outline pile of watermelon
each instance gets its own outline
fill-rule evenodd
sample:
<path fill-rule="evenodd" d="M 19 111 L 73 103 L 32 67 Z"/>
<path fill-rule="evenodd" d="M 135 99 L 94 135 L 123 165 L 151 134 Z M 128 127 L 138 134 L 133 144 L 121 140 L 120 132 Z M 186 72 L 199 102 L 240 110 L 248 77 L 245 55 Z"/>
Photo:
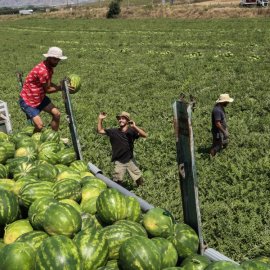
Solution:
<path fill-rule="evenodd" d="M 159 208 L 150 209 L 147 213 L 143 213 L 136 198 L 125 196 L 115 189 L 109 189 L 103 181 L 93 176 L 88 170 L 87 164 L 83 161 L 77 160 L 73 148 L 62 143 L 58 132 L 47 129 L 40 133 L 33 133 L 33 127 L 27 127 L 18 133 L 9 135 L 0 132 L 0 269 L 9 270 L 19 269 L 26 270 L 38 269 L 69 270 L 119 270 L 175 270 L 179 269 L 190 270 L 237 270 L 270 269 L 270 259 L 263 257 L 246 261 L 239 265 L 229 262 L 211 262 L 205 257 L 197 254 L 199 243 L 198 236 L 192 228 L 185 224 L 175 223 L 171 214 L 166 210 Z"/>

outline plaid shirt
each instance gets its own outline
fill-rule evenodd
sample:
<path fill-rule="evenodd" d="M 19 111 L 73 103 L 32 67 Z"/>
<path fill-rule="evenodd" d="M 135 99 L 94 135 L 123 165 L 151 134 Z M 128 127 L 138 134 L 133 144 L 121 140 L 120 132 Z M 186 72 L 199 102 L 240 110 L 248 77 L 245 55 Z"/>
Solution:
<path fill-rule="evenodd" d="M 35 66 L 26 77 L 20 96 L 22 97 L 26 104 L 32 107 L 36 107 L 40 105 L 40 104 L 46 95 L 46 94 L 43 88 L 43 84 L 47 83 L 50 84 L 52 77 L 53 73 L 53 69 L 47 66 L 46 66 L 44 61 L 42 61 L 42 62 Z"/>

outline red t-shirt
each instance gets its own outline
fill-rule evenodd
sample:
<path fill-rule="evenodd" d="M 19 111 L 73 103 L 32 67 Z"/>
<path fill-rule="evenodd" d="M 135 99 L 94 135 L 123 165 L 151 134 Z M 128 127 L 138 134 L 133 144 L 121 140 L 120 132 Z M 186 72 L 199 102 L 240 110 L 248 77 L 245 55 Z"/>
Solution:
<path fill-rule="evenodd" d="M 43 60 L 42 62 L 35 66 L 30 72 L 27 76 L 23 85 L 22 92 L 21 90 L 20 96 L 22 97 L 26 104 L 32 107 L 36 107 L 40 105 L 46 94 L 44 90 L 42 85 L 45 83 L 49 83 L 50 84 L 52 78 L 53 72 L 53 68 L 46 66 L 45 62 Z"/>

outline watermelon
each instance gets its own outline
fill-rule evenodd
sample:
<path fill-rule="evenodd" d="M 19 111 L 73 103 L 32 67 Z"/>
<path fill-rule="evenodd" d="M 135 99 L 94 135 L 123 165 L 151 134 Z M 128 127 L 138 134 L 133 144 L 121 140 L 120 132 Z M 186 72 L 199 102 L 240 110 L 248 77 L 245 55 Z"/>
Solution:
<path fill-rule="evenodd" d="M 189 225 L 178 223 L 174 225 L 172 234 L 167 238 L 174 244 L 178 253 L 179 254 L 177 255 L 183 259 L 190 255 L 194 254 L 198 251 L 199 243 L 199 239 L 197 234 L 196 233 Z"/>
<path fill-rule="evenodd" d="M 27 125 L 20 130 L 20 133 L 23 133 L 28 136 L 32 136 L 34 131 L 34 126 L 29 124 Z"/>
<path fill-rule="evenodd" d="M 107 261 L 109 249 L 108 250 L 108 245 L 107 241 L 103 235 L 99 232 L 92 228 L 87 229 L 80 232 L 74 237 L 73 241 L 75 242 L 79 249 L 80 253 L 82 256 L 83 265 L 83 269 L 87 270 L 88 269 L 96 269 L 101 266 L 105 265 Z"/>
<path fill-rule="evenodd" d="M 134 221 L 128 220 L 120 220 L 113 223 L 116 225 L 120 225 L 127 228 L 131 231 L 133 235 L 138 235 L 142 236 L 147 237 L 147 233 L 143 226 L 141 224 Z"/>
<path fill-rule="evenodd" d="M 124 242 L 121 246 L 119 252 L 119 264 L 122 270 L 161 270 L 161 255 L 158 249 L 154 243 L 149 239 L 145 237 L 139 236 L 133 236 Z"/>
<path fill-rule="evenodd" d="M 44 216 L 43 227 L 46 232 L 50 235 L 54 235 L 59 234 L 64 235 L 69 237 L 73 237 L 77 232 L 81 230 L 82 222 L 81 216 L 79 212 L 70 205 L 63 203 L 57 203 L 49 206 L 45 211 Z"/>
<path fill-rule="evenodd" d="M 46 141 L 42 143 L 41 143 L 38 148 L 38 152 L 47 151 L 51 151 L 56 153 L 56 152 L 60 151 L 60 147 L 59 143 L 51 141 Z"/>
<path fill-rule="evenodd" d="M 66 148 L 62 150 L 61 150 L 56 154 L 58 154 L 59 162 L 60 164 L 69 165 L 74 161 L 75 161 L 77 157 L 75 152 L 73 148 Z"/>
<path fill-rule="evenodd" d="M 31 176 L 25 176 L 25 177 L 18 179 L 15 183 L 13 187 L 13 190 L 12 191 L 18 196 L 20 192 L 20 189 L 24 186 L 29 183 L 35 183 L 37 182 L 36 178 L 35 178 Z"/>
<path fill-rule="evenodd" d="M 87 176 L 95 177 L 94 176 L 91 172 L 87 171 L 89 172 L 81 172 L 80 174 L 82 179 L 83 178 Z"/>
<path fill-rule="evenodd" d="M 33 230 L 33 229 L 29 221 L 30 220 L 24 219 L 19 219 L 21 220 L 17 220 L 12 223 L 8 224 L 5 228 L 4 238 L 4 242 L 5 244 L 9 244 L 15 242 L 17 238 L 23 234 Z"/>
<path fill-rule="evenodd" d="M 80 201 L 81 197 L 81 187 L 80 183 L 75 180 L 71 179 L 62 179 L 64 180 L 57 181 L 57 182 L 53 184 L 53 191 L 55 195 L 55 198 L 59 200 L 64 199 L 72 199 L 76 201 Z"/>
<path fill-rule="evenodd" d="M 126 196 L 127 212 L 127 214 L 126 219 L 138 222 L 141 218 L 141 208 L 139 203 L 137 199 L 133 197 L 129 196 Z"/>
<path fill-rule="evenodd" d="M 84 230 L 88 228 L 93 228 L 97 229 L 97 230 L 102 228 L 101 224 L 100 224 L 95 216 L 88 213 L 84 213 L 81 215 L 82 221 L 82 225 L 81 230 Z"/>
<path fill-rule="evenodd" d="M 120 246 L 128 239 L 133 236 L 137 234 L 136 233 L 125 226 L 117 225 L 109 225 L 100 230 L 100 233 L 104 236 L 108 243 L 109 249 L 109 259 L 118 259 Z"/>
<path fill-rule="evenodd" d="M 71 199 L 61 199 L 63 200 L 59 200 L 59 202 L 68 204 L 75 208 L 79 213 L 82 213 L 82 210 L 80 206 L 75 200 Z"/>
<path fill-rule="evenodd" d="M 73 170 L 69 169 L 68 170 L 64 170 L 57 175 L 56 180 L 57 181 L 65 179 L 72 179 L 78 181 L 76 182 L 80 182 L 81 181 L 80 174 L 77 172 Z M 57 165 L 56 165 L 58 170 L 59 170 L 59 166 Z M 61 166 L 66 166 L 64 165 L 63 165 Z"/>
<path fill-rule="evenodd" d="M 29 161 L 33 161 L 37 159 L 37 154 L 36 150 L 32 147 L 28 146 L 24 147 L 22 147 L 18 148 L 15 152 L 14 157 L 27 157 Z"/>
<path fill-rule="evenodd" d="M 164 238 L 158 237 L 156 237 L 151 239 L 154 243 L 158 249 L 160 254 L 162 255 L 161 258 L 161 263 L 162 269 L 168 267 L 172 267 L 176 266 L 178 259 L 178 254 L 175 248 L 172 243 L 168 240 Z"/>
<path fill-rule="evenodd" d="M 43 197 L 38 199 L 37 199 L 33 202 L 29 208 L 28 213 L 28 217 L 30 222 L 33 227 L 34 228 L 38 230 L 43 229 L 44 218 L 44 214 L 46 210 L 49 206 L 53 204 L 58 203 L 54 198 L 47 197 Z"/>
<path fill-rule="evenodd" d="M 9 191 L 13 191 L 14 185 L 15 185 L 15 181 L 11 179 L 0 179 L 0 189 L 3 189 Z"/>
<path fill-rule="evenodd" d="M 76 93 L 80 90 L 81 86 L 81 78 L 76 74 L 70 74 L 68 77 L 69 85 L 73 88 L 75 89 L 69 89 L 69 93 L 71 94 L 75 94 Z"/>
<path fill-rule="evenodd" d="M 16 195 L 9 191 L 4 190 L 0 190 L 0 225 L 5 225 L 5 224 L 13 222 L 17 217 L 19 213 L 19 205 L 18 200 Z"/>
<path fill-rule="evenodd" d="M 7 160 L 9 158 L 13 158 L 15 154 L 15 144 L 11 142 L 0 142 L 0 146 L 3 146 L 4 147 L 6 151 L 5 152 Z"/>
<path fill-rule="evenodd" d="M 80 253 L 77 246 L 72 240 L 67 237 L 63 235 L 57 235 L 55 236 L 49 237 L 43 241 L 37 251 L 35 261 L 35 270 L 61 269 L 70 270 L 82 270 L 82 262 Z"/>
<path fill-rule="evenodd" d="M 127 211 L 126 200 L 125 196 L 115 189 L 106 189 L 99 195 L 96 202 L 97 214 L 104 223 L 111 224 L 118 220 L 125 219 L 127 214 Z"/>
<path fill-rule="evenodd" d="M 14 242 L 14 243 L 7 245 L 0 250 L 0 259 L 1 263 L 0 268 L 4 270 L 25 270 L 34 269 L 34 260 L 35 256 L 32 256 L 35 252 L 33 248 L 29 245 L 27 243 L 19 242 Z"/>
<path fill-rule="evenodd" d="M 31 137 L 32 139 L 35 143 L 40 143 L 40 138 L 42 133 L 40 132 L 36 132 L 33 134 L 32 135 Z"/>
<path fill-rule="evenodd" d="M 44 182 L 39 182 L 29 183 L 25 185 L 21 188 L 19 192 L 19 196 L 24 206 L 28 207 L 37 199 L 44 197 L 48 197 L 53 198 L 54 196 L 53 187 L 53 183 L 46 181 L 42 181 Z"/>
<path fill-rule="evenodd" d="M 211 263 L 204 269 L 207 270 L 242 270 L 244 269 L 235 263 L 227 261 L 217 261 L 212 263 Z"/>
<path fill-rule="evenodd" d="M 7 156 L 7 151 L 5 147 L 4 146 L 0 146 L 0 164 L 5 164 L 6 160 L 8 159 Z"/>
<path fill-rule="evenodd" d="M 34 250 L 38 250 L 37 249 L 43 241 L 45 239 L 49 237 L 49 235 L 43 231 L 34 230 L 23 234 L 17 238 L 16 242 L 23 242 L 29 244 Z"/>
<path fill-rule="evenodd" d="M 19 140 L 17 140 L 14 144 L 16 149 L 28 147 L 33 148 L 35 151 L 37 146 L 36 144 L 32 139 L 32 138 L 28 136 L 24 136 Z"/>
<path fill-rule="evenodd" d="M 161 269 L 163 270 L 180 270 L 183 268 L 181 267 L 168 267 L 166 268 Z"/>
<path fill-rule="evenodd" d="M 8 167 L 2 164 L 0 164 L 0 178 L 7 178 L 9 173 L 8 171 Z"/>
<path fill-rule="evenodd" d="M 86 176 L 81 179 L 81 183 L 83 187 L 88 186 L 93 186 L 101 189 L 102 190 L 107 188 L 107 187 L 106 183 L 102 181 L 102 180 L 95 177 L 90 176 Z"/>
<path fill-rule="evenodd" d="M 5 142 L 9 141 L 9 135 L 1 131 L 0 132 L 0 142 Z"/>
<path fill-rule="evenodd" d="M 82 210 L 82 212 L 91 214 L 92 215 L 96 214 L 96 202 L 98 197 L 95 197 L 87 199 L 82 199 L 80 203 L 80 206 Z"/>
<path fill-rule="evenodd" d="M 86 162 L 82 160 L 77 160 L 73 161 L 70 165 L 70 169 L 71 168 L 80 173 L 83 172 L 88 172 L 88 167 Z"/>
<path fill-rule="evenodd" d="M 13 175 L 13 172 L 19 164 L 26 162 L 30 162 L 29 161 L 28 157 L 24 156 L 24 157 L 11 158 L 11 159 L 6 160 L 6 165 L 8 169 L 10 175 Z"/>
<path fill-rule="evenodd" d="M 270 264 L 268 264 L 264 262 L 257 260 L 253 259 L 255 260 L 250 259 L 252 260 L 248 260 L 241 263 L 240 266 L 245 270 L 269 270 L 270 268 Z"/>
<path fill-rule="evenodd" d="M 173 219 L 170 213 L 167 211 L 161 208 L 152 208 L 144 215 L 143 220 L 143 225 L 149 234 L 150 236 L 157 237 L 162 237 L 166 238 L 167 237 L 172 233 L 173 225 Z"/>
<path fill-rule="evenodd" d="M 40 139 L 41 142 L 43 142 L 47 141 L 59 143 L 60 141 L 60 136 L 59 132 L 55 131 L 51 129 L 44 129 L 41 134 Z"/>
<path fill-rule="evenodd" d="M 204 270 L 211 262 L 207 257 L 197 254 L 192 254 L 184 259 L 181 263 L 181 265 L 182 269 L 189 270 Z"/>
<path fill-rule="evenodd" d="M 97 268 L 97 270 L 119 270 L 118 263 L 118 261 L 116 260 L 109 260 L 106 265 L 101 267 Z"/>
<path fill-rule="evenodd" d="M 38 154 L 38 159 L 41 160 L 47 161 L 49 163 L 54 165 L 58 163 L 59 162 L 59 158 L 58 154 L 53 151 L 49 149 L 45 149 L 41 151 Z"/>
<path fill-rule="evenodd" d="M 46 181 L 55 182 L 58 172 L 56 167 L 55 169 L 55 166 L 43 160 L 41 164 L 39 160 L 40 165 L 39 163 L 38 166 L 35 166 L 31 173 L 38 177 L 36 178 L 41 181 Z"/>
<path fill-rule="evenodd" d="M 33 164 L 26 162 L 22 162 L 24 163 L 18 164 L 18 165 L 13 171 L 13 177 L 15 180 L 19 180 L 18 179 L 26 176 L 30 176 L 30 175 L 34 176 L 34 171 L 33 173 L 35 166 L 34 168 Z"/>

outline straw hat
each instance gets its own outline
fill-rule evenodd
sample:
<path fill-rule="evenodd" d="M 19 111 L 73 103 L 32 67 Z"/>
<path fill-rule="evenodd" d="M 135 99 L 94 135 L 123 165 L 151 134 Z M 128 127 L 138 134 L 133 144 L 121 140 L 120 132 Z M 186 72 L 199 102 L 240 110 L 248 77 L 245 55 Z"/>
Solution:
<path fill-rule="evenodd" d="M 221 94 L 216 102 L 217 103 L 229 102 L 230 103 L 234 101 L 234 99 L 232 98 L 230 98 L 229 94 Z"/>
<path fill-rule="evenodd" d="M 130 114 L 127 112 L 123 111 L 124 112 L 120 112 L 122 113 L 118 115 L 115 117 L 118 119 L 121 117 L 125 117 L 129 122 L 130 120 Z"/>
<path fill-rule="evenodd" d="M 62 55 L 64 54 L 63 53 L 61 49 L 57 47 L 50 47 L 47 53 L 42 55 L 47 58 L 50 57 L 52 57 L 57 58 L 63 60 L 67 59 L 67 57 Z"/>

